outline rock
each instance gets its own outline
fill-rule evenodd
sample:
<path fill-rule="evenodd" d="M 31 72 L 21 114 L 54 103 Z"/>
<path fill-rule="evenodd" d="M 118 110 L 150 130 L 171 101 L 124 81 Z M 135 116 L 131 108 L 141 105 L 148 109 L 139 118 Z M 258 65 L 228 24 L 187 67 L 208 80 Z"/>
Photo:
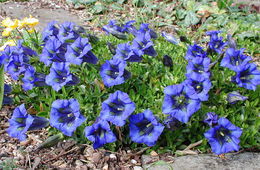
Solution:
<path fill-rule="evenodd" d="M 134 158 L 133 160 L 132 158 L 131 163 L 135 165 L 136 163 L 137 165 L 137 162 Z"/>
<path fill-rule="evenodd" d="M 67 165 L 65 164 L 63 164 L 58 167 L 61 169 L 65 169 Z"/>
<path fill-rule="evenodd" d="M 80 160 L 76 160 L 75 162 L 76 166 L 83 166 L 83 164 Z"/>
<path fill-rule="evenodd" d="M 158 156 L 158 155 L 155 151 L 151 151 L 150 154 L 150 156 Z"/>
<path fill-rule="evenodd" d="M 139 166 L 134 166 L 133 169 L 136 170 L 143 170 L 143 168 Z"/>
<path fill-rule="evenodd" d="M 94 163 L 98 163 L 99 162 L 101 158 L 101 155 L 98 151 L 97 153 L 93 153 L 92 160 Z"/>
<path fill-rule="evenodd" d="M 111 161 L 113 161 L 117 160 L 117 158 L 115 154 L 110 154 L 109 157 Z"/>
<path fill-rule="evenodd" d="M 208 154 L 190 155 L 178 157 L 174 158 L 174 162 L 169 164 L 170 163 L 163 162 L 160 164 L 155 165 L 151 163 L 148 163 L 153 159 L 151 156 L 145 155 L 142 156 L 142 165 L 144 169 L 151 170 L 158 170 L 156 169 L 165 170 L 176 169 L 187 170 L 191 170 L 189 169 L 196 170 L 205 170 L 209 169 L 213 170 L 222 169 L 259 169 L 260 165 L 260 153 L 255 153 L 247 152 L 245 153 L 238 153 L 240 154 L 233 153 L 229 153 L 225 154 L 225 156 L 226 160 L 223 159 L 213 154 Z"/>
<path fill-rule="evenodd" d="M 103 170 L 108 170 L 108 164 L 106 163 L 102 169 Z"/>

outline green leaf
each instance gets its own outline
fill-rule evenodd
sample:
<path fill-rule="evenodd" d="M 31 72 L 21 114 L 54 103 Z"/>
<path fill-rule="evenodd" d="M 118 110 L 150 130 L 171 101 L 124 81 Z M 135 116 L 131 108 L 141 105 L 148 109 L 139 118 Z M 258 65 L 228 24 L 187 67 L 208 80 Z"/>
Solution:
<path fill-rule="evenodd" d="M 94 9 L 93 13 L 97 14 L 102 13 L 105 9 L 104 5 L 102 3 L 98 2 L 94 4 L 96 5 L 93 6 L 93 11 Z"/>
<path fill-rule="evenodd" d="M 4 66 L 3 63 L 0 69 L 0 108 L 1 110 L 2 106 L 4 95 Z"/>
<path fill-rule="evenodd" d="M 115 3 L 110 6 L 115 10 L 123 10 L 123 8 L 117 3 Z"/>
<path fill-rule="evenodd" d="M 193 25 L 197 24 L 200 20 L 201 19 L 197 18 L 196 14 L 194 12 L 190 11 L 186 14 L 188 15 L 185 17 L 184 24 L 187 26 Z"/>

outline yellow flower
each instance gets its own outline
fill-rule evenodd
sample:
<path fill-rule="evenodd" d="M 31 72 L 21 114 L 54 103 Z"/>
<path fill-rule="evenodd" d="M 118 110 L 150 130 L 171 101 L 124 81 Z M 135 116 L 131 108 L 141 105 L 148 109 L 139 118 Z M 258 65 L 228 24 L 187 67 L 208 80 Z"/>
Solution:
<path fill-rule="evenodd" d="M 31 29 L 27 31 L 30 33 L 34 32 L 34 28 L 31 28 Z"/>
<path fill-rule="evenodd" d="M 39 20 L 35 18 L 33 18 L 30 14 L 30 18 L 26 18 L 28 17 L 24 18 L 25 25 L 26 24 L 31 27 L 33 27 L 39 23 Z"/>
<path fill-rule="evenodd" d="M 7 29 L 6 27 L 2 33 L 3 34 L 1 35 L 6 37 L 10 35 L 13 29 L 9 27 L 7 27 Z"/>
<path fill-rule="evenodd" d="M 26 25 L 25 21 L 23 20 L 21 21 L 19 21 L 18 24 L 18 28 L 21 29 Z M 27 17 L 26 16 L 26 18 L 27 18 Z"/>
<path fill-rule="evenodd" d="M 15 46 L 16 44 L 14 40 L 8 40 L 1 48 L 0 46 L 0 51 L 2 51 L 6 48 L 5 47 L 9 45 L 10 46 Z"/>
<path fill-rule="evenodd" d="M 2 21 L 2 26 L 9 28 L 12 28 L 13 31 L 16 27 L 17 29 L 18 23 L 18 19 L 15 19 L 14 21 L 9 18 L 11 17 L 8 17 Z"/>

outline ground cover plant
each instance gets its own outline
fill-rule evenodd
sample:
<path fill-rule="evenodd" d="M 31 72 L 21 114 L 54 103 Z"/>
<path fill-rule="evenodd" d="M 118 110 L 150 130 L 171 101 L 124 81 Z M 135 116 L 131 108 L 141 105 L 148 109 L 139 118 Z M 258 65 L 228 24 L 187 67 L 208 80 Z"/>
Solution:
<path fill-rule="evenodd" d="M 238 144 L 243 148 L 250 148 L 256 146 L 259 141 L 258 129 L 259 125 L 259 86 L 259 72 L 249 56 L 243 55 L 243 49 L 239 49 L 231 36 L 221 38 L 221 31 L 209 31 L 207 45 L 202 48 L 201 42 L 187 44 L 185 39 L 180 42 L 177 38 L 165 33 L 160 35 L 152 30 L 148 24 L 136 24 L 132 21 L 126 23 L 121 28 L 115 21 L 111 21 L 102 28 L 109 36 L 95 37 L 81 27 L 69 22 L 61 23 L 51 22 L 42 34 L 38 34 L 33 28 L 38 21 L 31 17 L 23 22 L 28 28 L 20 35 L 24 41 L 13 40 L 3 47 L 1 54 L 2 74 L 4 69 L 14 80 L 18 80 L 17 84 L 12 85 L 12 92 L 8 86 L 4 87 L 2 80 L 2 91 L 3 101 L 7 103 L 13 101 L 18 107 L 14 110 L 8 131 L 10 136 L 24 140 L 26 131 L 47 126 L 48 118 L 50 123 L 50 134 L 63 133 L 60 137 L 72 137 L 80 143 L 93 142 L 94 149 L 103 146 L 107 149 L 117 150 L 120 146 L 134 148 L 147 145 L 160 152 L 181 150 L 191 143 L 202 140 L 202 145 L 197 148 L 205 153 L 209 147 L 204 136 L 208 139 L 214 153 L 220 154 L 239 149 Z M 12 21 L 7 18 L 3 35 L 9 36 L 19 24 L 18 20 Z M 8 96 L 11 92 L 12 99 Z"/>

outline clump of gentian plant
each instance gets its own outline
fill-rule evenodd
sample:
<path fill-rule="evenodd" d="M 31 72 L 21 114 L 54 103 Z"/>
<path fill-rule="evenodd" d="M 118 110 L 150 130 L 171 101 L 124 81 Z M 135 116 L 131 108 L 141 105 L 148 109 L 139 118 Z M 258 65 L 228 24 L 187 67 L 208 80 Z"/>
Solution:
<path fill-rule="evenodd" d="M 217 155 L 239 150 L 240 140 L 244 146 L 247 138 L 242 131 L 251 132 L 244 128 L 244 122 L 238 121 L 233 114 L 236 106 L 248 109 L 247 104 L 241 107 L 243 101 L 254 100 L 254 97 L 244 97 L 238 91 L 245 95 L 250 90 L 255 90 L 259 95 L 260 73 L 250 57 L 244 54 L 244 49 L 238 50 L 235 40 L 229 35 L 226 43 L 223 37 L 219 37 L 220 31 L 209 31 L 205 34 L 211 37 L 206 50 L 197 42 L 184 48 L 180 46 L 178 38 L 164 32 L 161 37 L 145 23 L 140 24 L 139 28 L 135 26 L 135 21 L 131 20 L 120 26 L 114 19 L 102 28 L 108 37 L 97 38 L 72 22 L 65 22 L 61 24 L 55 21 L 50 22 L 39 37 L 30 35 L 30 40 L 37 40 L 37 45 L 29 46 L 30 42 L 19 40 L 12 43 L 10 41 L 0 48 L 0 65 L 14 80 L 18 80 L 25 91 L 19 91 L 25 94 L 24 105 L 18 98 L 16 88 L 14 93 L 15 97 L 11 98 L 12 93 L 10 86 L 5 85 L 3 104 L 21 104 L 14 111 L 9 123 L 8 134 L 21 140 L 26 140 L 26 131 L 46 127 L 50 122 L 50 131 L 57 133 L 62 132 L 64 138 L 72 137 L 80 142 L 93 142 L 94 149 L 102 147 L 115 150 L 120 145 L 133 148 L 140 146 L 169 147 L 173 150 L 200 139 L 208 140 L 213 152 Z M 181 49 L 187 51 L 186 55 L 182 53 L 181 60 L 186 59 L 186 73 L 182 62 L 178 68 L 176 53 L 167 47 L 169 42 L 175 50 Z M 8 36 L 10 30 L 15 29 L 17 20 L 13 21 L 9 18 L 2 23 L 6 28 L 3 34 Z M 37 116 L 29 114 L 24 107 L 33 107 L 38 111 Z M 227 70 L 230 80 L 221 81 L 225 76 L 220 78 L 219 73 Z M 221 88 L 230 94 L 220 98 Z M 31 18 L 31 28 L 37 22 Z M 206 151 L 206 141 L 201 150 Z M 206 125 L 200 122 L 204 122 L 210 126 L 208 131 Z M 228 81 L 228 85 L 223 83 Z"/>

